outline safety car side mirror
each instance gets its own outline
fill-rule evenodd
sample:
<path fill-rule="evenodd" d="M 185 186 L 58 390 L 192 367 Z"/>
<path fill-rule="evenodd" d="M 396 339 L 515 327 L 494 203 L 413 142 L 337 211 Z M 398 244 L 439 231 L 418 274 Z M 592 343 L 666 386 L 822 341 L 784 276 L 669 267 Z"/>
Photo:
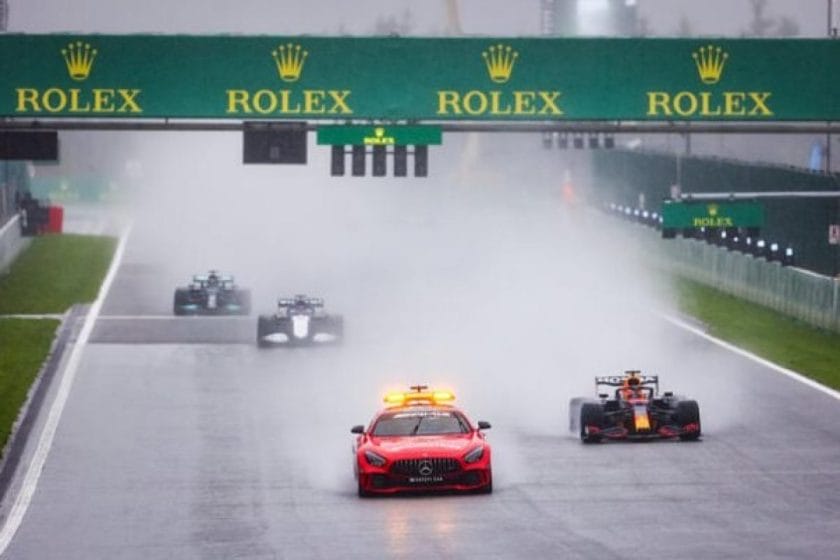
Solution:
<path fill-rule="evenodd" d="M 477 425 L 479 430 L 484 430 L 489 429 L 491 428 L 491 424 L 489 422 L 485 421 L 481 420 L 483 421 L 478 421 Z"/>
<path fill-rule="evenodd" d="M 356 425 L 351 428 L 351 433 L 356 434 L 364 434 L 364 426 L 362 425 Z"/>

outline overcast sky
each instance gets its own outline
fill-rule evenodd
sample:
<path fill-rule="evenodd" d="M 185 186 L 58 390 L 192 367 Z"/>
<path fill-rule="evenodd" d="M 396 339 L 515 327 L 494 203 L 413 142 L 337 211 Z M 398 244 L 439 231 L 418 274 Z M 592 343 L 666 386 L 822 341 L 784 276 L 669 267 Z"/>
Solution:
<path fill-rule="evenodd" d="M 111 33 L 153 32 L 164 33 L 232 33 L 286 35 L 299 34 L 369 34 L 374 31 L 376 19 L 393 18 L 400 23 L 408 17 L 413 35 L 440 35 L 448 28 L 447 0 L 231 0 L 7 0 L 10 8 L 8 31 L 34 33 L 56 32 Z M 637 0 L 640 15 L 653 35 L 676 35 L 681 28 L 681 20 L 687 21 L 692 35 L 742 36 L 752 20 L 749 0 Z M 463 32 L 470 34 L 501 35 L 538 35 L 540 31 L 540 0 L 456 0 Z M 777 20 L 786 16 L 798 26 L 800 36 L 816 37 L 825 36 L 827 25 L 827 0 L 767 0 L 766 17 Z M 602 34 L 599 20 L 607 0 L 580 0 L 583 28 L 587 34 Z"/>

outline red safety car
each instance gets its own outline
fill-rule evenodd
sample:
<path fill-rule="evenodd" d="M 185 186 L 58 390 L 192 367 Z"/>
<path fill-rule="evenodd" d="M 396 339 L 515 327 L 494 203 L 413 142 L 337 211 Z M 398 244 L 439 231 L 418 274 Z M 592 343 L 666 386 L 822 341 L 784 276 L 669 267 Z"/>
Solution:
<path fill-rule="evenodd" d="M 450 391 L 429 390 L 427 386 L 419 385 L 406 392 L 390 393 L 385 396 L 385 408 L 376 414 L 367 429 L 362 425 L 353 426 L 351 432 L 358 435 L 353 448 L 355 473 L 358 483 L 358 493 L 361 497 L 404 492 L 449 491 L 471 491 L 482 493 L 492 493 L 491 448 L 482 432 L 492 426 L 483 420 L 473 424 L 463 412 L 452 404 L 454 396 Z"/>

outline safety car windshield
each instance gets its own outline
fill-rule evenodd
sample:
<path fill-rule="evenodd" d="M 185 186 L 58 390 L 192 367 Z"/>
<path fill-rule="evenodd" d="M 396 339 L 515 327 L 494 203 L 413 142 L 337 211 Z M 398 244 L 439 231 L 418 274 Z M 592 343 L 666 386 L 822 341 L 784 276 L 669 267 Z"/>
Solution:
<path fill-rule="evenodd" d="M 371 434 L 375 436 L 412 436 L 458 434 L 469 433 L 470 429 L 465 419 L 455 411 L 402 411 L 383 414 L 377 421 Z"/>

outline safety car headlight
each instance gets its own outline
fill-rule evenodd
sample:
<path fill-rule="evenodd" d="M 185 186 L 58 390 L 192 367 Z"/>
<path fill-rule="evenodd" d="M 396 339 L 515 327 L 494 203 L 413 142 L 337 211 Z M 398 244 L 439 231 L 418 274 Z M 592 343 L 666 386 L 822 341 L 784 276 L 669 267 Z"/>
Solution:
<path fill-rule="evenodd" d="M 484 446 L 479 446 L 472 450 L 467 453 L 464 457 L 464 461 L 469 464 L 476 462 L 483 457 L 484 450 Z"/>
<path fill-rule="evenodd" d="M 374 466 L 379 467 L 383 466 L 386 462 L 385 458 L 371 451 L 365 451 L 364 454 L 366 459 L 370 465 Z"/>

